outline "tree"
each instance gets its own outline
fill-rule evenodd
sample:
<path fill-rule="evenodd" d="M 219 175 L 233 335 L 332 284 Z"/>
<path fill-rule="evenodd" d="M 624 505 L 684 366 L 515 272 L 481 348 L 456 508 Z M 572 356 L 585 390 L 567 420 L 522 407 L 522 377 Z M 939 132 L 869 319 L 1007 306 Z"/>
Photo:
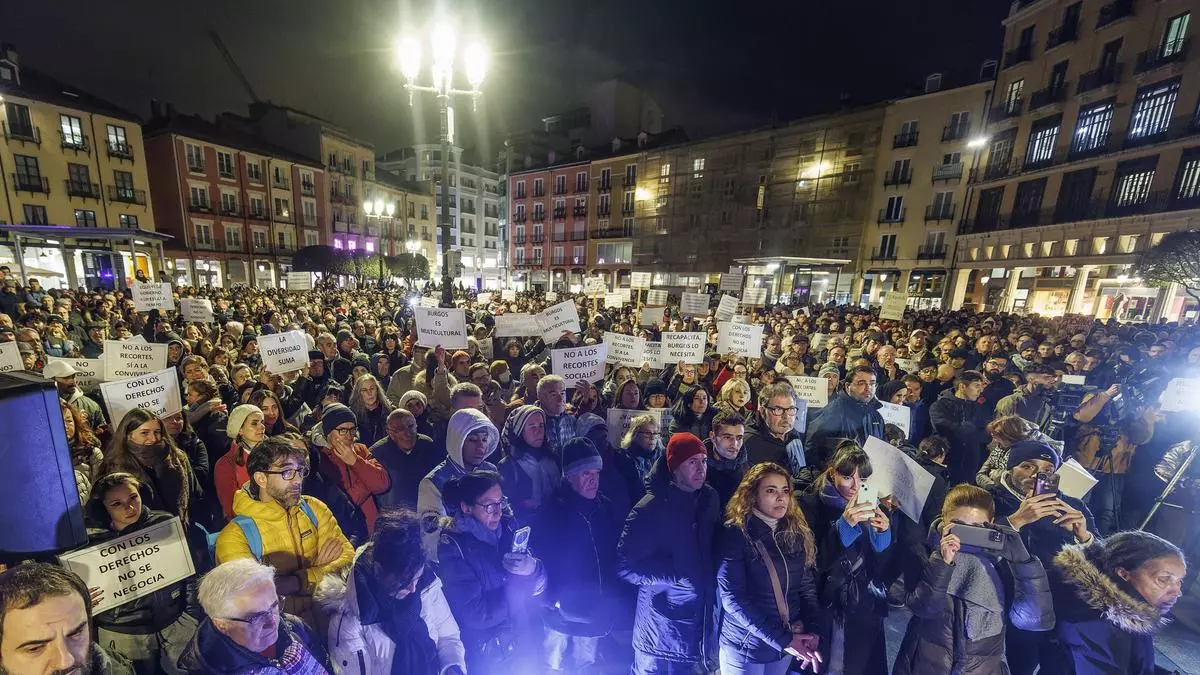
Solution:
<path fill-rule="evenodd" d="M 385 264 L 389 273 L 405 279 L 408 286 L 412 287 L 414 279 L 428 279 L 430 272 L 428 260 L 422 254 L 403 252 L 397 255 L 385 257 Z"/>
<path fill-rule="evenodd" d="M 1146 282 L 1157 286 L 1178 283 L 1188 295 L 1200 302 L 1200 230 L 1172 232 L 1164 236 L 1159 243 L 1143 254 L 1141 258 L 1134 268 L 1136 274 Z"/>
<path fill-rule="evenodd" d="M 301 247 L 293 256 L 292 270 L 297 271 L 318 272 L 324 275 L 338 274 L 337 268 L 341 265 L 345 255 L 341 250 L 322 245 Z"/>

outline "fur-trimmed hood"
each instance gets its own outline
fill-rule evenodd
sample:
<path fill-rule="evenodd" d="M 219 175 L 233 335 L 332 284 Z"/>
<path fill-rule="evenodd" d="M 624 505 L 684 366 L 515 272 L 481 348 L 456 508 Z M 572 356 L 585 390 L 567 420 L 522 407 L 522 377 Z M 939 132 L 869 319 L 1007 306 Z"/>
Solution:
<path fill-rule="evenodd" d="M 1129 633 L 1141 635 L 1153 635 L 1170 621 L 1162 612 L 1140 598 L 1136 598 L 1124 589 L 1112 578 L 1098 567 L 1094 561 L 1103 554 L 1104 544 L 1097 539 L 1086 545 L 1067 545 L 1055 556 L 1053 563 L 1061 574 L 1065 583 L 1073 587 L 1076 595 L 1086 606 L 1101 613 L 1104 619 L 1120 630 Z"/>

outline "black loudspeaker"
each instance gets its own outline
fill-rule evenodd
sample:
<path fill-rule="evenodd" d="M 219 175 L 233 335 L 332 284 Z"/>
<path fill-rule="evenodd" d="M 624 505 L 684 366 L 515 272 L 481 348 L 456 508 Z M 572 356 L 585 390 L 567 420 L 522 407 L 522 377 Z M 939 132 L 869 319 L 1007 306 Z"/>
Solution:
<path fill-rule="evenodd" d="M 88 541 L 57 392 L 53 381 L 22 372 L 0 373 L 0 558 L 11 560 L 38 554 L 61 552 L 84 545 Z"/>

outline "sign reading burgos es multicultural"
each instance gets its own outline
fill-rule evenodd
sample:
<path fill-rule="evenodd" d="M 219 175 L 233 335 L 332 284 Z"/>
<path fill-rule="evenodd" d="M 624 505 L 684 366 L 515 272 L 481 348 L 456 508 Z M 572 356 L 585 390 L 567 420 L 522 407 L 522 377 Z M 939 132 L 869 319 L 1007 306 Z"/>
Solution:
<path fill-rule="evenodd" d="M 465 313 L 463 309 L 453 308 L 414 308 L 414 315 L 416 322 L 419 343 L 428 346 L 435 346 L 439 345 L 447 349 L 464 349 L 468 347 Z"/>
<path fill-rule="evenodd" d="M 164 588 L 196 574 L 180 520 L 176 517 L 127 535 L 78 551 L 62 555 L 61 559 L 66 566 L 80 577 L 88 588 L 98 588 L 102 593 L 100 600 L 92 609 L 94 614 L 117 607 Z"/>

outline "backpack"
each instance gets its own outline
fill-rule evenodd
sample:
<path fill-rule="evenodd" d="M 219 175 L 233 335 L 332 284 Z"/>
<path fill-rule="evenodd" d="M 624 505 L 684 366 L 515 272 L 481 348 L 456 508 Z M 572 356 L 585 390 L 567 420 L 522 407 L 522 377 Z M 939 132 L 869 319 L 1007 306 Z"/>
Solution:
<path fill-rule="evenodd" d="M 255 522 L 252 518 L 242 515 L 237 515 L 229 522 L 240 528 L 255 559 L 262 563 L 263 545 L 261 535 Z M 220 534 L 220 529 L 216 532 L 206 534 L 210 558 L 214 565 L 216 564 L 216 544 Z M 301 498 L 299 505 L 302 511 L 316 528 L 318 524 L 316 516 L 311 507 L 305 499 Z"/>

